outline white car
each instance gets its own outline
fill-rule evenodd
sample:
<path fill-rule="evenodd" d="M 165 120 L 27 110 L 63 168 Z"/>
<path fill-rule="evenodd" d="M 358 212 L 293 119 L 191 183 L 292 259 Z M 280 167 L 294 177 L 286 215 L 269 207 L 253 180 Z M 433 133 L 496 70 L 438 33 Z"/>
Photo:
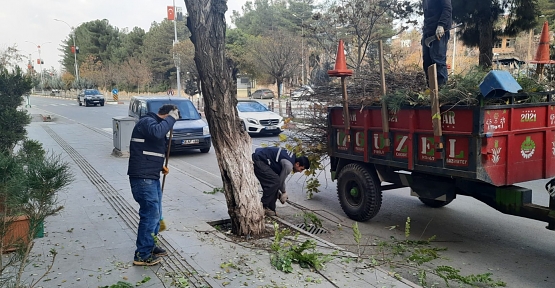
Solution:
<path fill-rule="evenodd" d="M 291 96 L 290 96 L 292 100 L 308 100 L 312 95 L 314 92 L 314 91 L 311 87 L 307 85 L 303 85 L 303 86 L 298 88 L 295 90 L 291 92 Z"/>
<path fill-rule="evenodd" d="M 253 100 L 238 100 L 237 106 L 238 114 L 243 124 L 243 128 L 250 134 L 270 134 L 277 135 L 282 132 L 282 127 L 284 124 L 283 118 L 278 114 L 271 111 L 264 105 L 257 101 Z"/>

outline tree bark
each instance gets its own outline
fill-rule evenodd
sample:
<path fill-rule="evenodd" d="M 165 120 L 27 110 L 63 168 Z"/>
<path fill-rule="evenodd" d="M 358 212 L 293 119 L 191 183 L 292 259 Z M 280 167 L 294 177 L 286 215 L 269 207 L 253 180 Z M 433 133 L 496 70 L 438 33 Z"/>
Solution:
<path fill-rule="evenodd" d="M 252 144 L 250 137 L 242 129 L 241 123 L 236 108 L 237 101 L 236 97 L 233 67 L 225 54 L 225 38 L 226 26 L 224 13 L 227 9 L 226 0 L 184 0 L 188 12 L 187 25 L 191 33 L 191 40 L 195 48 L 195 62 L 202 84 L 201 90 L 203 95 L 204 109 L 211 133 L 214 148 L 217 157 L 233 233 L 237 235 L 256 235 L 263 231 L 264 224 L 264 216 L 255 176 L 253 172 L 253 163 L 251 158 Z"/>
<path fill-rule="evenodd" d="M 480 27 L 479 56 L 479 65 L 482 67 L 492 67 L 493 51 L 493 19 L 487 19 L 489 20 L 484 22 L 480 23 Z"/>

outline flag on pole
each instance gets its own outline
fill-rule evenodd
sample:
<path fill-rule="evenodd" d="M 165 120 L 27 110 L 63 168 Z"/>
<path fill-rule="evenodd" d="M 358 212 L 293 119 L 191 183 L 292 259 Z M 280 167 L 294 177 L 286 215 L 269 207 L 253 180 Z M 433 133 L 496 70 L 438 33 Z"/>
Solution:
<path fill-rule="evenodd" d="M 176 11 L 176 20 L 179 21 L 183 21 L 183 18 L 182 7 L 175 7 Z"/>
<path fill-rule="evenodd" d="M 170 20 L 174 20 L 175 18 L 175 13 L 174 6 L 167 6 L 167 19 Z"/>

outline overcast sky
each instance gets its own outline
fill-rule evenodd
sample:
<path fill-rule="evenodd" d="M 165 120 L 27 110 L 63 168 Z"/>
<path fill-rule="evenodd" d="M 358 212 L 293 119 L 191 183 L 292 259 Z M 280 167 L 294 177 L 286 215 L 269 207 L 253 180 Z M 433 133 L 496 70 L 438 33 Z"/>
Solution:
<path fill-rule="evenodd" d="M 58 49 L 63 40 L 67 38 L 71 30 L 67 25 L 61 22 L 54 21 L 55 18 L 65 21 L 71 26 L 78 26 L 82 23 L 99 19 L 108 19 L 111 25 L 122 29 L 128 27 L 130 31 L 135 25 L 148 31 L 153 21 L 160 22 L 167 16 L 166 7 L 173 5 L 173 0 L 46 0 L 0 0 L 2 4 L 0 10 L 0 49 L 2 50 L 15 44 L 27 57 L 30 53 L 34 63 L 39 58 L 36 45 L 41 45 L 41 57 L 44 61 L 43 70 L 52 67 L 59 71 L 61 66 L 59 62 L 61 53 Z M 241 11 L 241 7 L 247 0 L 227 0 L 228 10 L 226 14 L 227 24 L 231 24 L 229 18 L 233 10 Z M 177 0 L 175 5 L 183 7 L 183 11 L 186 10 L 183 0 Z"/>

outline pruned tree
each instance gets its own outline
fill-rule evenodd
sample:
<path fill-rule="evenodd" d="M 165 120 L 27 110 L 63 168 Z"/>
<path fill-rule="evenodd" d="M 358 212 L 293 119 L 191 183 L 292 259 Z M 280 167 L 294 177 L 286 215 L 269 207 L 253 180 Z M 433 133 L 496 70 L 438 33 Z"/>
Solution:
<path fill-rule="evenodd" d="M 479 47 L 479 65 L 485 67 L 491 67 L 493 58 L 493 45 L 495 41 L 500 35 L 515 36 L 518 32 L 534 28 L 537 24 L 537 18 L 540 14 L 538 7 L 537 0 L 452 0 L 454 22 L 463 24 L 463 28 L 460 33 L 460 38 L 467 46 Z M 501 17 L 506 17 L 505 21 L 507 25 L 499 26 L 494 25 Z M 504 15 L 507 10 L 510 14 Z"/>
<path fill-rule="evenodd" d="M 204 109 L 211 133 L 220 171 L 233 233 L 239 235 L 257 235 L 263 231 L 263 211 L 252 166 L 251 154 L 252 144 L 250 137 L 242 130 L 236 107 L 236 71 L 232 62 L 227 57 L 225 52 L 226 26 L 224 13 L 227 9 L 226 0 L 184 0 L 188 12 L 187 25 L 191 34 L 190 38 L 195 48 L 195 61 L 199 76 L 203 84 L 201 88 L 203 93 Z"/>

